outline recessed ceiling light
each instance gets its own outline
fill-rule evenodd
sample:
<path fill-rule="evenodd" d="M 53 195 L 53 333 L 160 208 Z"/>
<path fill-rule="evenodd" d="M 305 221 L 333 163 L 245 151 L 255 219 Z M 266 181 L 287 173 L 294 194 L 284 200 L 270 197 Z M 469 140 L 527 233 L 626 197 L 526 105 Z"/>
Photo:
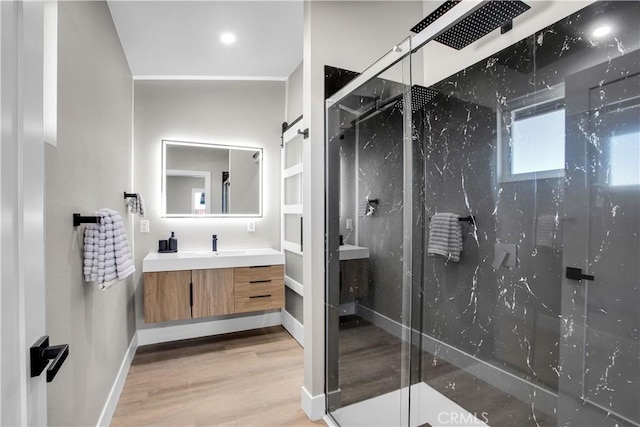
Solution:
<path fill-rule="evenodd" d="M 612 30 L 611 26 L 607 25 L 602 25 L 597 27 L 593 30 L 592 35 L 593 37 L 600 38 L 604 37 L 609 34 Z"/>
<path fill-rule="evenodd" d="M 220 37 L 220 41 L 224 44 L 229 45 L 234 43 L 236 39 L 236 37 L 233 33 L 227 32 L 223 33 L 222 33 Z"/>

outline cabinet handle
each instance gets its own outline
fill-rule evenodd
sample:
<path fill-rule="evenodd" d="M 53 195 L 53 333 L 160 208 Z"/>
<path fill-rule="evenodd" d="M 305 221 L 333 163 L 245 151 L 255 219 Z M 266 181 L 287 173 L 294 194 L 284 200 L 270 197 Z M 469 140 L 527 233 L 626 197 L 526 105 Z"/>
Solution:
<path fill-rule="evenodd" d="M 193 307 L 193 299 L 194 301 L 193 294 L 193 283 L 190 283 L 190 296 L 189 294 L 190 302 L 190 307 Z"/>
<path fill-rule="evenodd" d="M 256 268 L 268 268 L 272 266 L 270 265 L 262 265 L 258 266 L 250 266 L 249 268 L 253 269 Z"/>
<path fill-rule="evenodd" d="M 251 281 L 248 283 L 268 283 L 272 281 L 271 279 L 267 280 L 257 280 Z"/>
<path fill-rule="evenodd" d="M 252 296 L 248 297 L 251 299 L 260 298 L 267 298 L 271 297 L 271 294 L 266 294 L 268 295 L 262 295 Z"/>

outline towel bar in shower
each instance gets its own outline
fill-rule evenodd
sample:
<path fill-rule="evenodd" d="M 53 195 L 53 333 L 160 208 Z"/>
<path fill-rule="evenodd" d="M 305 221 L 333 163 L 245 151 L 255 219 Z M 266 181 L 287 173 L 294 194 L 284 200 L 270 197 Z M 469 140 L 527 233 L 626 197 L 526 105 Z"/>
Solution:
<path fill-rule="evenodd" d="M 137 196 L 138 197 L 136 193 L 130 193 L 124 192 L 124 199 L 131 198 L 136 198 L 137 200 Z"/>

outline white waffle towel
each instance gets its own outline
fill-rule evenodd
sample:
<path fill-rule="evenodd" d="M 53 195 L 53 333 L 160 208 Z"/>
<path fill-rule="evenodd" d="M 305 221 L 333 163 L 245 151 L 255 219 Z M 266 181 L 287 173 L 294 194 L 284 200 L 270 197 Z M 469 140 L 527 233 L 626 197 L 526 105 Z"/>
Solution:
<path fill-rule="evenodd" d="M 124 224 L 120 215 L 117 211 L 106 208 L 98 210 L 95 214 L 100 217 L 100 223 L 86 225 L 84 236 L 84 278 L 86 282 L 97 282 L 101 291 L 111 287 L 116 281 L 124 279 L 135 272 L 135 268 L 129 247 Z"/>

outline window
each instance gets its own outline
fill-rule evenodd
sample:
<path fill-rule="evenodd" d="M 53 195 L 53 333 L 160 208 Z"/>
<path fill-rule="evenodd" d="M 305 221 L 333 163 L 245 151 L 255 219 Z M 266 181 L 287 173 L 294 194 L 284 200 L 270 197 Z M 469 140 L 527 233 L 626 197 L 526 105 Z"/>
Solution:
<path fill-rule="evenodd" d="M 610 138 L 610 169 L 609 186 L 619 186 L 640 185 L 640 132 L 633 132 L 614 136 Z"/>
<path fill-rule="evenodd" d="M 550 89 L 546 89 L 542 92 L 528 95 L 508 102 L 498 113 L 499 135 L 499 148 L 498 152 L 501 181 L 515 181 L 545 178 L 560 177 L 564 176 L 565 154 L 565 125 L 564 90 L 563 84 Z"/>

